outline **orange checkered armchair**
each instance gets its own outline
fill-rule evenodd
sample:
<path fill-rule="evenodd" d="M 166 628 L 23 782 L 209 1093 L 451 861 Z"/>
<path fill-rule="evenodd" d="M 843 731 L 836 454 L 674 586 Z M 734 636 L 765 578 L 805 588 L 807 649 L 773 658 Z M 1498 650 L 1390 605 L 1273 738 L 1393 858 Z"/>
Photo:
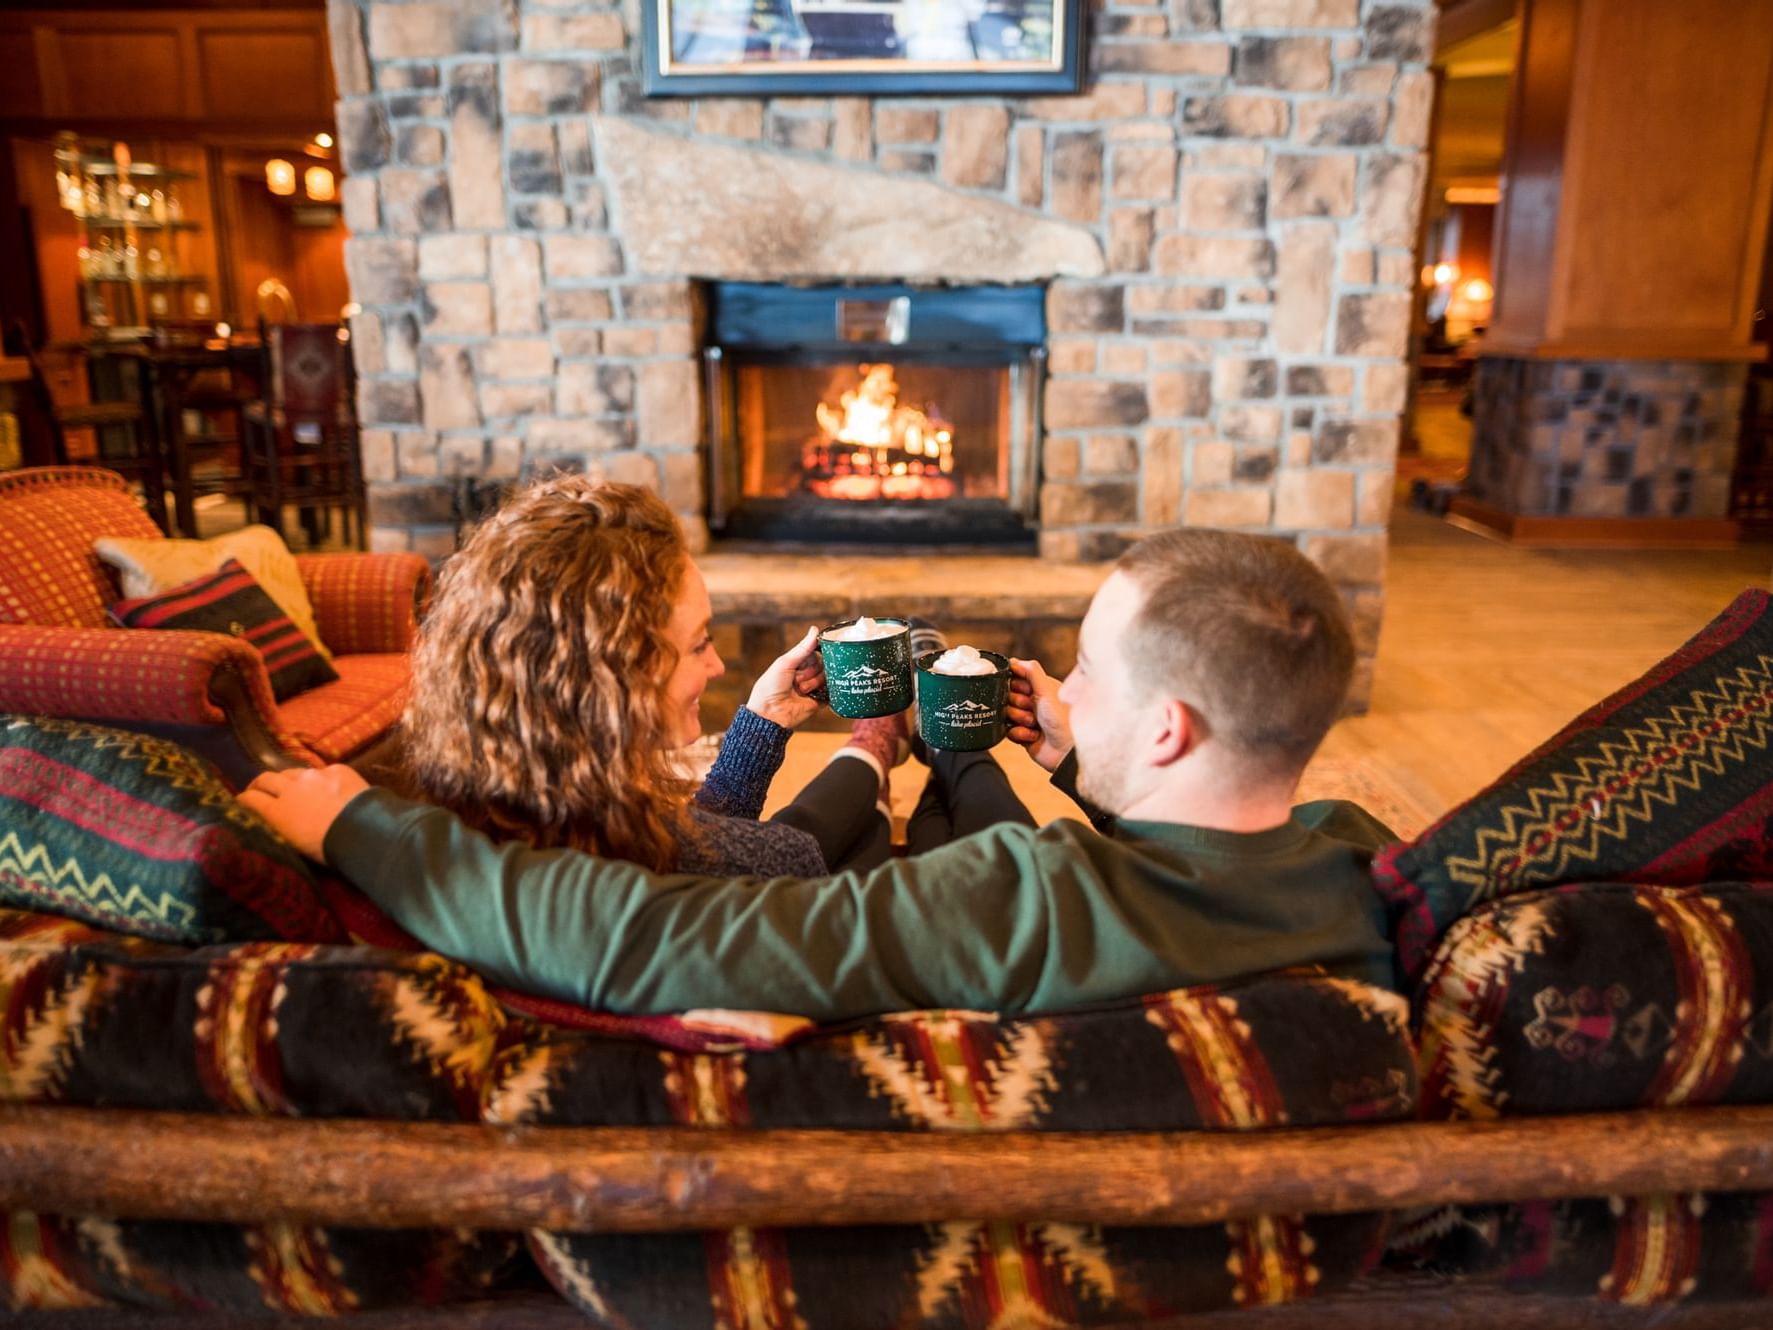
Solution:
<path fill-rule="evenodd" d="M 258 653 L 243 641 L 216 632 L 124 630 L 110 625 L 105 608 L 120 595 L 111 573 L 92 551 L 98 537 L 157 538 L 159 530 L 127 493 L 121 475 L 96 468 L 46 466 L 0 474 L 0 710 L 99 721 L 176 739 L 212 758 L 233 781 L 245 780 L 256 770 L 340 762 L 370 767 L 390 755 L 392 730 L 405 705 L 417 606 L 431 583 L 428 561 L 415 554 L 308 554 L 295 558 L 339 679 L 277 703 Z"/>

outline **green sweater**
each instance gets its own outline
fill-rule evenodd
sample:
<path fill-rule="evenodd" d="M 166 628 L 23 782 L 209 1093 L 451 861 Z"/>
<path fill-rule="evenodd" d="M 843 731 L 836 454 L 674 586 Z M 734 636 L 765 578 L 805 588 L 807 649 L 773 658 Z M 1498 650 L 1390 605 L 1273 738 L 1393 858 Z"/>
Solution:
<path fill-rule="evenodd" d="M 654 1013 L 713 1007 L 792 1012 L 825 1021 L 923 1007 L 1036 1012 L 1067 1009 L 1308 963 L 1388 987 L 1395 982 L 1384 911 L 1367 875 L 1371 852 L 1395 837 L 1353 804 L 1329 801 L 1299 806 L 1287 824 L 1259 833 L 1233 833 L 1158 822 L 1121 822 L 1104 834 L 1070 820 L 1039 828 L 1004 823 L 929 853 L 868 870 L 812 879 L 727 879 L 658 873 L 576 852 L 495 843 L 446 812 L 374 788 L 354 798 L 325 837 L 326 860 L 429 947 L 462 960 L 501 984 L 606 1010 Z"/>

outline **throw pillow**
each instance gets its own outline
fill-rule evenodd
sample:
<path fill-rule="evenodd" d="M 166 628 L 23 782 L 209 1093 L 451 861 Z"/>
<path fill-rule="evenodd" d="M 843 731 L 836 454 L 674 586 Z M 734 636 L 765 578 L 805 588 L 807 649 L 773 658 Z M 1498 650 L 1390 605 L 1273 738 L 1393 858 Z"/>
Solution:
<path fill-rule="evenodd" d="M 1399 965 L 1406 982 L 1420 978 L 1436 939 L 1456 920 L 1486 900 L 1540 887 L 1588 881 L 1673 885 L 1725 881 L 1768 881 L 1773 867 L 1773 597 L 1752 589 L 1670 657 L 1575 720 L 1486 789 L 1450 812 L 1416 839 L 1381 850 L 1373 863 L 1374 883 L 1392 912 Z"/>
<path fill-rule="evenodd" d="M 299 854 L 238 802 L 214 770 L 178 745 L 128 731 L 51 718 L 0 716 L 0 903 L 67 916 L 114 931 L 184 943 L 280 939 L 342 941 L 343 931 L 321 902 L 311 868 Z"/>
<path fill-rule="evenodd" d="M 102 538 L 93 547 L 99 558 L 117 571 L 124 599 L 144 599 L 172 589 L 218 569 L 230 558 L 236 559 L 313 643 L 328 661 L 332 654 L 321 640 L 314 611 L 296 561 L 279 534 L 266 525 L 254 525 L 207 540 Z"/>
<path fill-rule="evenodd" d="M 121 627 L 132 628 L 206 630 L 237 636 L 253 647 L 263 659 L 274 696 L 280 702 L 319 684 L 337 681 L 340 676 L 320 654 L 315 645 L 236 560 L 230 559 L 217 571 L 153 597 L 116 602 L 108 612 Z"/>

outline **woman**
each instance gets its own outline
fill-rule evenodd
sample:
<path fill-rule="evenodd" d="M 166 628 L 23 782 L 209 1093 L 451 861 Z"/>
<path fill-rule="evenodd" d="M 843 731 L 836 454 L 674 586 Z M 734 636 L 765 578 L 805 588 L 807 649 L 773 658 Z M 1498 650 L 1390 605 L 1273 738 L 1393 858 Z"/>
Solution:
<path fill-rule="evenodd" d="M 820 681 L 816 628 L 770 666 L 740 710 L 700 791 L 686 775 L 678 750 L 700 737 L 699 703 L 706 685 L 725 670 L 710 636 L 710 599 L 672 513 L 655 494 L 640 488 L 563 475 L 536 483 L 510 496 L 444 567 L 413 656 L 412 694 L 403 724 L 407 775 L 417 793 L 499 839 L 519 839 L 541 848 L 572 847 L 666 871 L 805 876 L 885 859 L 888 824 L 877 808 L 899 735 L 892 722 L 859 722 L 851 741 L 793 805 L 766 824 L 757 820 L 790 732 L 818 709 L 808 694 Z"/>

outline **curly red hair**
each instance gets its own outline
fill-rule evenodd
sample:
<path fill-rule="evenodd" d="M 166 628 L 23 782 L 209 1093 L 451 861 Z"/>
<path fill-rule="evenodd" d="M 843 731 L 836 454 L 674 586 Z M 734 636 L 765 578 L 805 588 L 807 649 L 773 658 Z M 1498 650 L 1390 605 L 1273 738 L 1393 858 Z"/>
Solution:
<path fill-rule="evenodd" d="M 489 834 L 546 848 L 571 847 L 664 870 L 674 866 L 692 788 L 672 759 L 665 688 L 679 655 L 666 632 L 689 557 L 679 526 L 668 507 L 649 490 L 566 475 L 535 483 L 509 497 L 443 568 L 413 654 L 412 693 L 403 724 L 408 774 L 420 795 Z"/>

